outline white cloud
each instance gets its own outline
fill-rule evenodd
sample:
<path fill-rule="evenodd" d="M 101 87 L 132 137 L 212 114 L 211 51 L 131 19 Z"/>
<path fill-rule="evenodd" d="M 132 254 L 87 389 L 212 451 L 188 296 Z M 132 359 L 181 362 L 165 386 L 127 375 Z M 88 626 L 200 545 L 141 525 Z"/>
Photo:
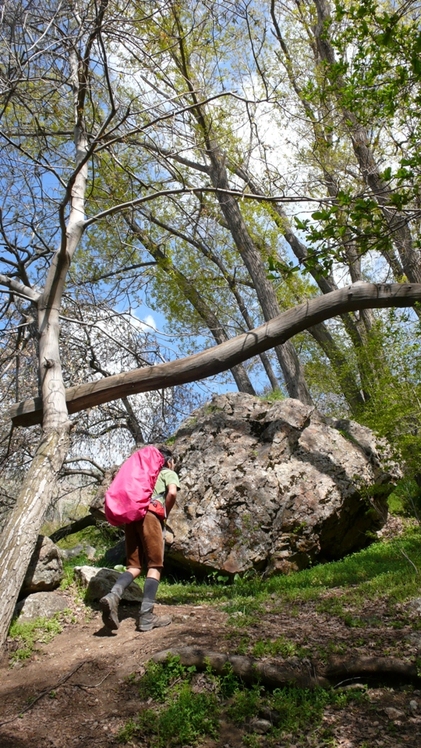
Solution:
<path fill-rule="evenodd" d="M 155 331 L 157 330 L 157 326 L 154 318 L 152 315 L 148 315 L 144 318 L 143 323 L 143 327 L 146 328 L 151 328 Z"/>

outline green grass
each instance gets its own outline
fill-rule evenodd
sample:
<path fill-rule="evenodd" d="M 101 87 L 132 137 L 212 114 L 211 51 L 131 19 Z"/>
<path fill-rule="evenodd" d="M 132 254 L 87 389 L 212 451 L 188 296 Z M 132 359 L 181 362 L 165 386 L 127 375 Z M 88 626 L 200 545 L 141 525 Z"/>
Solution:
<path fill-rule="evenodd" d="M 272 607 L 308 600 L 317 600 L 325 596 L 329 590 L 341 590 L 345 597 L 354 603 L 368 598 L 372 600 L 387 595 L 392 601 L 399 602 L 418 595 L 421 579 L 421 528 L 412 526 L 399 538 L 374 543 L 364 550 L 337 561 L 318 565 L 287 576 L 278 576 L 265 579 L 257 574 L 242 578 L 237 576 L 231 584 L 216 584 L 192 582 L 177 582 L 163 581 L 160 586 L 159 596 L 161 602 L 187 604 L 218 603 L 231 615 L 239 614 L 237 620 L 249 616 L 253 617 L 269 599 Z M 337 604 L 343 606 L 344 600 Z"/>
<path fill-rule="evenodd" d="M 326 707 L 342 709 L 353 701 L 365 699 L 365 694 L 354 690 L 342 691 L 322 688 L 304 689 L 291 686 L 268 691 L 258 683 L 248 687 L 228 667 L 221 676 L 213 674 L 209 667 L 198 676 L 194 667 L 182 666 L 178 658 L 171 657 L 161 664 L 148 662 L 144 676 L 140 680 L 130 679 L 131 685 L 137 685 L 141 701 L 139 714 L 121 729 L 116 739 L 121 743 L 140 744 L 149 748 L 172 748 L 197 745 L 204 737 L 217 738 L 221 719 L 243 729 L 254 718 L 270 718 L 273 725 L 265 737 L 268 746 L 283 744 L 294 733 L 294 744 L 307 746 L 306 737 L 309 732 L 324 730 L 323 739 L 330 739 L 334 735 L 327 734 L 323 724 L 323 718 Z M 259 745 L 259 737 L 249 730 L 249 734 L 244 736 L 244 744 L 250 746 Z"/>
<path fill-rule="evenodd" d="M 172 702 L 159 709 L 148 708 L 143 710 L 136 719 L 130 720 L 120 732 L 117 737 L 118 742 L 123 743 L 131 742 L 135 736 L 153 748 L 166 748 L 172 746 L 180 746 L 193 745 L 203 736 L 216 737 L 218 732 L 217 703 L 214 695 L 205 693 L 194 693 L 188 684 L 184 684 Z"/>
<path fill-rule="evenodd" d="M 143 708 L 135 719 L 130 720 L 120 731 L 117 737 L 119 743 L 129 743 L 136 737 L 152 748 L 158 748 L 193 745 L 203 736 L 216 737 L 218 733 L 218 721 L 219 707 L 216 692 L 193 690 L 191 681 L 197 670 L 193 667 L 184 667 L 176 657 L 170 657 L 165 663 L 159 664 L 151 661 L 147 663 L 145 675 L 138 681 L 139 697 L 148 704 L 148 708 Z M 151 699 L 155 703 L 149 707 Z"/>
<path fill-rule="evenodd" d="M 267 392 L 260 396 L 260 399 L 265 401 L 272 402 L 281 401 L 286 399 L 286 395 L 279 389 L 276 390 Z"/>
<path fill-rule="evenodd" d="M 10 627 L 8 636 L 17 646 L 10 656 L 10 662 L 12 665 L 26 660 L 30 658 L 39 643 L 48 643 L 58 634 L 62 632 L 62 625 L 61 621 L 64 615 L 69 615 L 70 611 L 66 610 L 55 614 L 49 619 L 43 618 L 38 618 L 32 621 L 25 622 L 21 622 L 17 619 L 13 621 Z"/>
<path fill-rule="evenodd" d="M 396 516 L 405 516 L 406 512 L 404 502 L 401 491 L 398 490 L 397 486 L 394 491 L 389 495 L 388 500 L 388 505 L 390 513 Z"/>
<path fill-rule="evenodd" d="M 100 568 L 105 566 L 104 557 L 105 551 L 120 539 L 114 528 L 105 525 L 100 528 L 94 527 L 88 527 L 81 531 L 59 541 L 57 545 L 64 550 L 70 550 L 84 543 L 90 545 L 96 549 L 96 556 L 94 560 L 88 559 L 85 551 L 81 551 L 78 556 L 63 560 L 64 576 L 60 586 L 61 589 L 67 589 L 74 584 L 74 567 L 86 565 Z M 126 568 L 122 566 L 122 571 Z"/>
<path fill-rule="evenodd" d="M 84 543 L 96 548 L 96 555 L 98 559 L 105 553 L 108 548 L 119 541 L 123 536 L 121 530 L 112 527 L 105 522 L 98 526 L 90 526 L 80 531 L 58 541 L 57 545 L 64 550 L 70 550 L 76 546 Z M 97 561 L 88 563 L 93 563 L 97 564 Z"/>
<path fill-rule="evenodd" d="M 60 583 L 60 589 L 64 590 L 68 589 L 73 585 L 75 581 L 74 576 L 74 569 L 76 566 L 80 566 L 84 565 L 88 562 L 85 554 L 80 554 L 80 555 L 71 559 L 65 559 L 63 562 L 63 577 Z"/>
<path fill-rule="evenodd" d="M 352 702 L 365 700 L 366 696 L 362 692 L 353 690 L 346 692 L 341 692 L 330 689 L 316 688 L 311 690 L 292 687 L 287 687 L 280 689 L 275 689 L 268 699 L 269 707 L 279 718 L 274 730 L 274 737 L 281 737 L 292 732 L 297 736 L 298 744 L 306 745 L 306 733 L 320 727 L 324 712 L 327 706 L 339 708 L 343 708 Z"/>
<path fill-rule="evenodd" d="M 281 656 L 282 658 L 301 657 L 305 657 L 311 655 L 307 648 L 298 646 L 296 643 L 290 640 L 284 635 L 273 640 L 263 639 L 256 642 L 252 650 L 252 656 L 256 658 Z"/>
<path fill-rule="evenodd" d="M 139 697 L 146 700 L 151 698 L 159 702 L 164 702 L 172 692 L 181 678 L 191 680 L 192 675 L 196 672 L 196 667 L 186 667 L 182 665 L 178 657 L 169 657 L 164 665 L 150 661 L 147 664 L 145 673 L 140 680 L 138 684 Z"/>
<path fill-rule="evenodd" d="M 399 481 L 395 488 L 388 498 L 388 504 L 390 512 L 396 515 L 414 517 L 420 522 L 421 516 L 421 489 L 413 479 L 406 477 Z"/>

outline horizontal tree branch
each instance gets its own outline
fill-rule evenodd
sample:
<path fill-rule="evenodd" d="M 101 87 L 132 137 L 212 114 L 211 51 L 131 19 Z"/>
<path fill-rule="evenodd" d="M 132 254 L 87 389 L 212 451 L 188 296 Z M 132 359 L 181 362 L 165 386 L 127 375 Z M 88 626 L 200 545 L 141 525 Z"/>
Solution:
<path fill-rule="evenodd" d="M 311 299 L 281 314 L 257 328 L 202 352 L 174 361 L 154 366 L 149 366 L 105 378 L 101 380 L 72 387 L 66 390 L 66 400 L 69 414 L 136 393 L 152 391 L 203 379 L 220 373 L 264 351 L 284 343 L 295 335 L 320 322 L 346 312 L 369 308 L 408 307 L 421 300 L 421 284 L 374 284 L 358 282 L 336 291 Z M 24 426 L 34 425 L 42 422 L 42 402 L 39 397 L 16 404 L 11 410 L 10 417 L 15 425 Z"/>

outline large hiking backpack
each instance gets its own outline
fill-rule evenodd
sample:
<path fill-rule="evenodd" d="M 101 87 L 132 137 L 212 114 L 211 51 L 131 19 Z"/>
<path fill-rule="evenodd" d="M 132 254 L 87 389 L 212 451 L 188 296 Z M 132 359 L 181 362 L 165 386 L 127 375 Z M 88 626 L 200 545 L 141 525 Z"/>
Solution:
<path fill-rule="evenodd" d="M 122 465 L 105 494 L 105 514 L 108 521 L 111 525 L 118 526 L 143 519 L 148 509 L 149 504 L 158 475 L 165 462 L 165 458 L 155 446 L 147 446 L 135 452 Z"/>

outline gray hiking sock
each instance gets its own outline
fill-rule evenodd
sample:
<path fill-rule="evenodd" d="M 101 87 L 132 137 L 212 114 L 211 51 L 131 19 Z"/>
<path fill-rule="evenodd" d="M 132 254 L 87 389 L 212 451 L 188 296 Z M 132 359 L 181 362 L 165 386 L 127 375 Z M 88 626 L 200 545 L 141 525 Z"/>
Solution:
<path fill-rule="evenodd" d="M 140 612 L 141 614 L 146 612 L 152 609 L 154 605 L 157 591 L 159 584 L 158 580 L 151 578 L 146 578 L 144 586 L 143 597 Z"/>
<path fill-rule="evenodd" d="M 126 571 L 121 574 L 117 579 L 114 585 L 111 590 L 111 593 L 117 594 L 120 599 L 123 595 L 126 588 L 133 582 L 134 578 L 130 572 Z"/>

